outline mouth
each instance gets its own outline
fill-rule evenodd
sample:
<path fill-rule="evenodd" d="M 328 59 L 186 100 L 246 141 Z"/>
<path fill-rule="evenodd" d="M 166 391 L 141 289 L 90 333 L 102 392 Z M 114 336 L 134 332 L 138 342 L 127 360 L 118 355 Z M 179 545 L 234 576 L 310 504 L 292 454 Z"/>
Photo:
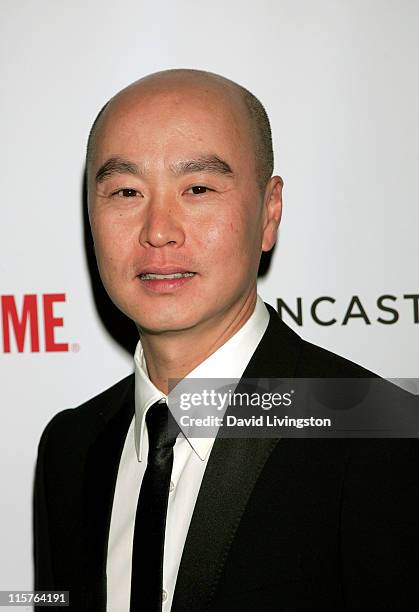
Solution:
<path fill-rule="evenodd" d="M 196 276 L 195 272 L 182 270 L 182 271 L 170 269 L 166 271 L 158 270 L 159 271 L 146 270 L 137 275 L 141 284 L 146 290 L 155 294 L 171 294 L 179 290 L 186 285 L 192 282 L 192 279 Z"/>
<path fill-rule="evenodd" d="M 141 273 L 138 277 L 142 280 L 155 280 L 176 279 L 192 277 L 196 274 L 193 272 L 177 272 L 175 273 L 164 274 L 158 273 Z"/>

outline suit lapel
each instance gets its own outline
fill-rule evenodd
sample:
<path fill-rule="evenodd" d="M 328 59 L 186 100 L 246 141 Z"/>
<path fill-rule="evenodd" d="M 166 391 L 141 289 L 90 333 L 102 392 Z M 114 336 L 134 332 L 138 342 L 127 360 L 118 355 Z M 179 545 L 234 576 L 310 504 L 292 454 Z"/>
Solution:
<path fill-rule="evenodd" d="M 214 444 L 203 479 L 186 541 L 178 575 L 172 608 L 172 612 L 202 612 L 209 608 L 231 544 L 250 495 L 267 460 L 278 441 L 277 439 L 217 439 Z M 268 328 L 241 378 L 289 378 L 294 376 L 302 344 L 301 339 L 280 320 L 274 309 L 269 306 L 270 318 Z"/>
<path fill-rule="evenodd" d="M 83 541 L 86 547 L 84 553 L 85 568 L 84 575 L 85 580 L 84 597 L 86 604 L 86 610 L 104 610 L 106 603 L 106 557 L 112 507 L 119 463 L 128 429 L 134 414 L 134 384 L 132 376 L 119 400 L 113 405 L 101 412 L 101 426 L 95 439 L 89 450 L 86 465 L 84 484 L 83 507 L 84 518 L 83 522 L 84 534 Z"/>

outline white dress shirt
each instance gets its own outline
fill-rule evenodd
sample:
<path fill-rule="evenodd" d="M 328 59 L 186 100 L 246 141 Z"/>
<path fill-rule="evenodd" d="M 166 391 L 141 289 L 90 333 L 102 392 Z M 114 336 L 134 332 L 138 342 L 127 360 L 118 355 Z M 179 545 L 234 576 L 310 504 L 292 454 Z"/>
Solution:
<path fill-rule="evenodd" d="M 137 503 L 142 479 L 147 466 L 148 438 L 145 422 L 146 411 L 156 402 L 167 400 L 166 396 L 152 384 L 148 376 L 142 346 L 139 340 L 134 356 L 135 372 L 135 414 L 128 431 L 119 466 L 112 511 L 107 556 L 107 612 L 129 612 L 133 539 Z M 179 567 L 190 523 L 202 480 L 214 441 L 214 438 L 186 438 L 180 433 L 175 444 L 166 523 L 163 568 L 163 612 L 169 612 L 171 608 Z M 240 330 L 215 352 L 188 374 L 188 378 L 233 378 L 240 379 L 268 325 L 269 314 L 259 295 L 254 312 Z"/>

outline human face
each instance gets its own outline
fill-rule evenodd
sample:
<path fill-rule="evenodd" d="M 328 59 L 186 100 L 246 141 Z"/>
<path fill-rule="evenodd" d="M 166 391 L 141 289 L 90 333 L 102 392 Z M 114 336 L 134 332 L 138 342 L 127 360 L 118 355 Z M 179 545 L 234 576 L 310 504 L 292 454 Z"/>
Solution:
<path fill-rule="evenodd" d="M 89 174 L 89 212 L 99 270 L 105 287 L 114 303 L 146 333 L 169 333 L 192 329 L 203 330 L 219 327 L 223 321 L 231 322 L 255 296 L 257 272 L 262 249 L 268 250 L 273 246 L 280 214 L 280 186 L 277 180 L 261 195 L 257 182 L 252 142 L 244 110 L 233 96 L 208 88 L 204 95 L 194 89 L 178 89 L 129 92 L 116 99 L 106 111 L 96 139 Z"/>

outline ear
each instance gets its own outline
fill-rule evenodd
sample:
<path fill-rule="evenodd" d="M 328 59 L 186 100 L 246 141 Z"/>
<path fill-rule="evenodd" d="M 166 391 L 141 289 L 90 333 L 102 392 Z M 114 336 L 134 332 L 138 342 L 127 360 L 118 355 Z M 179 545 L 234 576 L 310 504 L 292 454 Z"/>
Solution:
<path fill-rule="evenodd" d="M 265 190 L 264 203 L 264 219 L 262 239 L 262 251 L 268 251 L 272 249 L 276 241 L 278 229 L 282 213 L 282 197 L 283 181 L 280 176 L 273 176 L 269 181 Z"/>

